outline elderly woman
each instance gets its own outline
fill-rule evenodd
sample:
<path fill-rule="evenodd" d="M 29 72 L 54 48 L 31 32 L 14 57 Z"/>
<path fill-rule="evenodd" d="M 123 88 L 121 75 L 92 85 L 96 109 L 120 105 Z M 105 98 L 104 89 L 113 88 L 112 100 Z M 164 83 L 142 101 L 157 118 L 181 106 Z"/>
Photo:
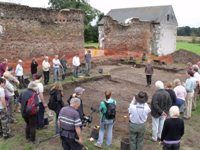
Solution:
<path fill-rule="evenodd" d="M 161 141 L 163 144 L 163 150 L 179 150 L 180 146 L 180 142 L 182 135 L 183 137 L 184 131 L 184 124 L 183 120 L 179 118 L 180 112 L 179 113 L 179 108 L 176 106 L 172 106 L 169 111 L 170 117 L 171 118 L 166 119 L 164 124 L 162 133 L 161 137 Z"/>
<path fill-rule="evenodd" d="M 133 150 L 142 150 L 143 148 L 143 142 L 145 130 L 145 123 L 147 119 L 148 115 L 150 112 L 151 111 L 147 103 L 146 103 L 148 99 L 148 96 L 146 92 L 141 91 L 134 97 L 128 109 L 129 113 L 129 117 L 130 123 L 129 122 L 130 138 L 130 149 Z"/>
<path fill-rule="evenodd" d="M 181 86 L 181 82 L 180 79 L 175 79 L 174 82 L 175 87 L 174 90 L 175 93 L 177 98 L 176 100 L 176 104 L 174 104 L 180 108 L 180 112 L 184 112 L 185 106 L 185 101 L 187 94 L 185 87 L 182 85 Z"/>

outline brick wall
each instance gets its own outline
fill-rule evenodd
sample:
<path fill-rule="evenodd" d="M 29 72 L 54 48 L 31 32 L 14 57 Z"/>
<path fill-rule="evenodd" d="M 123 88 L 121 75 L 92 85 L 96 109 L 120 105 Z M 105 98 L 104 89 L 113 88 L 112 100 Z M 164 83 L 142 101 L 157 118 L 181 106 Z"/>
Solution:
<path fill-rule="evenodd" d="M 131 23 L 128 25 L 122 25 L 117 22 L 110 17 L 109 16 L 105 16 L 105 21 L 103 30 L 104 38 L 103 45 L 104 49 L 117 50 L 140 50 L 144 51 L 148 50 L 149 52 L 151 45 L 151 40 L 152 34 L 151 29 L 152 27 L 150 22 L 147 22 L 141 21 L 137 19 L 132 19 Z"/>
<path fill-rule="evenodd" d="M 80 10 L 64 10 L 60 11 L 56 10 L 39 8 L 33 8 L 26 6 L 19 5 L 7 3 L 0 3 L 0 58 L 5 57 L 9 59 L 16 60 L 19 58 L 24 59 L 30 58 L 34 56 L 61 54 L 66 53 L 71 53 L 83 50 L 84 44 L 84 13 Z"/>

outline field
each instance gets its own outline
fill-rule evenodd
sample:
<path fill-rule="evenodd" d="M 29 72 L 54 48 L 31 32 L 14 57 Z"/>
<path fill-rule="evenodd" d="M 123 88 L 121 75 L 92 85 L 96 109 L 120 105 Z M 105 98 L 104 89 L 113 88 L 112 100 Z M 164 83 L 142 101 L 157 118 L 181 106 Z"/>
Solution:
<path fill-rule="evenodd" d="M 180 49 L 184 49 L 197 54 L 200 55 L 200 43 L 191 43 L 184 41 L 177 41 L 176 49 L 179 50 Z"/>
<path fill-rule="evenodd" d="M 83 101 L 85 112 L 85 114 L 89 114 L 91 106 L 98 109 L 100 101 L 104 98 L 104 90 L 112 90 L 112 97 L 117 100 L 117 116 L 113 132 L 113 143 L 111 147 L 107 149 L 104 145 L 104 150 L 120 150 L 120 142 L 122 138 L 129 136 L 128 126 L 128 122 L 127 111 L 128 106 L 132 99 L 133 95 L 138 93 L 141 89 L 147 92 L 149 96 L 149 103 L 151 100 L 152 94 L 156 91 L 154 86 L 149 87 L 145 87 L 146 84 L 144 72 L 144 68 L 131 68 L 131 66 L 118 64 L 119 65 L 109 65 L 101 66 L 106 74 L 109 72 L 111 79 L 103 79 L 81 83 L 69 84 L 64 86 L 64 100 L 66 101 L 67 97 L 71 94 L 76 86 L 81 86 L 86 89 L 86 90 L 83 96 Z M 15 150 L 41 150 L 45 149 L 52 150 L 60 150 L 62 149 L 60 141 L 58 137 L 51 139 L 39 144 L 33 144 L 29 143 L 25 140 L 24 133 L 24 122 L 20 115 L 21 114 L 17 114 L 18 123 L 12 125 L 13 132 L 15 136 L 9 140 L 0 139 L 0 150 L 12 150 L 14 146 Z M 191 119 L 185 122 L 186 127 L 184 136 L 182 140 L 181 146 L 181 150 L 200 150 L 199 142 L 195 139 L 200 139 L 200 135 L 198 131 L 200 130 L 199 122 L 200 118 L 200 103 L 199 103 L 196 111 L 194 111 Z M 161 79 L 164 81 L 171 81 L 175 78 L 180 78 L 185 82 L 185 76 L 184 72 L 176 73 L 172 73 L 160 70 L 155 70 L 155 73 L 153 77 L 153 83 L 157 80 Z M 160 150 L 162 146 L 158 143 L 151 142 L 151 117 L 149 116 L 147 123 L 147 130 L 145 135 L 144 150 Z M 88 140 L 92 127 L 99 124 L 99 114 L 94 112 L 93 117 L 93 121 L 91 125 L 83 129 L 84 137 L 84 142 L 89 150 L 95 150 L 98 149 L 94 147 L 94 142 L 89 142 Z M 37 141 L 50 137 L 54 134 L 54 122 L 52 121 L 47 129 L 37 131 Z M 92 76 L 97 73 L 99 68 L 98 66 L 92 70 Z M 45 91 L 45 99 L 48 99 L 48 91 Z"/>

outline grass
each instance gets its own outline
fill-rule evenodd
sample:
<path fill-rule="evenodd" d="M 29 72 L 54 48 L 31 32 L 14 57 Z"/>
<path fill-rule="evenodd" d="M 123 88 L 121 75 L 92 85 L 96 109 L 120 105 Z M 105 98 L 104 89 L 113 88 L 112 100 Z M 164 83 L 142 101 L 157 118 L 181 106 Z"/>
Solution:
<path fill-rule="evenodd" d="M 179 50 L 180 49 L 184 49 L 197 54 L 200 55 L 200 44 L 198 43 L 190 43 L 181 41 L 177 41 L 176 49 Z"/>
<path fill-rule="evenodd" d="M 88 42 L 84 44 L 84 47 L 88 48 L 86 47 L 92 47 L 99 48 L 99 43 L 96 43 Z"/>

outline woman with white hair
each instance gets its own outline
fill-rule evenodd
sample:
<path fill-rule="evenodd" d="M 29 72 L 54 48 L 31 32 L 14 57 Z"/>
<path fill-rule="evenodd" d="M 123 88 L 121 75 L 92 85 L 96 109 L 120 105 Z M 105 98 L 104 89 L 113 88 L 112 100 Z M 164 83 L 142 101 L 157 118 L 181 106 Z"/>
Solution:
<path fill-rule="evenodd" d="M 18 63 L 16 67 L 15 73 L 17 78 L 19 82 L 19 87 L 20 89 L 25 88 L 26 88 L 26 85 L 25 84 L 23 74 L 24 76 L 23 68 L 22 63 L 23 65 L 23 61 L 20 59 L 19 58 Z"/>
<path fill-rule="evenodd" d="M 181 119 L 179 117 L 180 114 L 179 109 L 177 106 L 172 106 L 169 111 L 170 117 L 171 118 L 166 119 L 164 123 L 163 129 L 161 137 L 161 141 L 163 144 L 163 150 L 179 150 L 180 148 L 180 142 L 182 135 L 183 137 L 184 131 L 184 121 Z"/>
<path fill-rule="evenodd" d="M 44 83 L 45 85 L 48 84 L 49 80 L 49 72 L 51 65 L 50 65 L 48 56 L 45 56 L 43 62 L 42 61 L 42 66 L 44 78 Z"/>
<path fill-rule="evenodd" d="M 176 104 L 174 104 L 180 108 L 180 112 L 184 112 L 185 106 L 185 101 L 187 94 L 187 92 L 184 86 L 180 84 L 182 83 L 181 82 L 180 79 L 175 79 L 174 82 L 175 87 L 174 90 L 175 93 L 177 98 L 176 100 Z"/>

